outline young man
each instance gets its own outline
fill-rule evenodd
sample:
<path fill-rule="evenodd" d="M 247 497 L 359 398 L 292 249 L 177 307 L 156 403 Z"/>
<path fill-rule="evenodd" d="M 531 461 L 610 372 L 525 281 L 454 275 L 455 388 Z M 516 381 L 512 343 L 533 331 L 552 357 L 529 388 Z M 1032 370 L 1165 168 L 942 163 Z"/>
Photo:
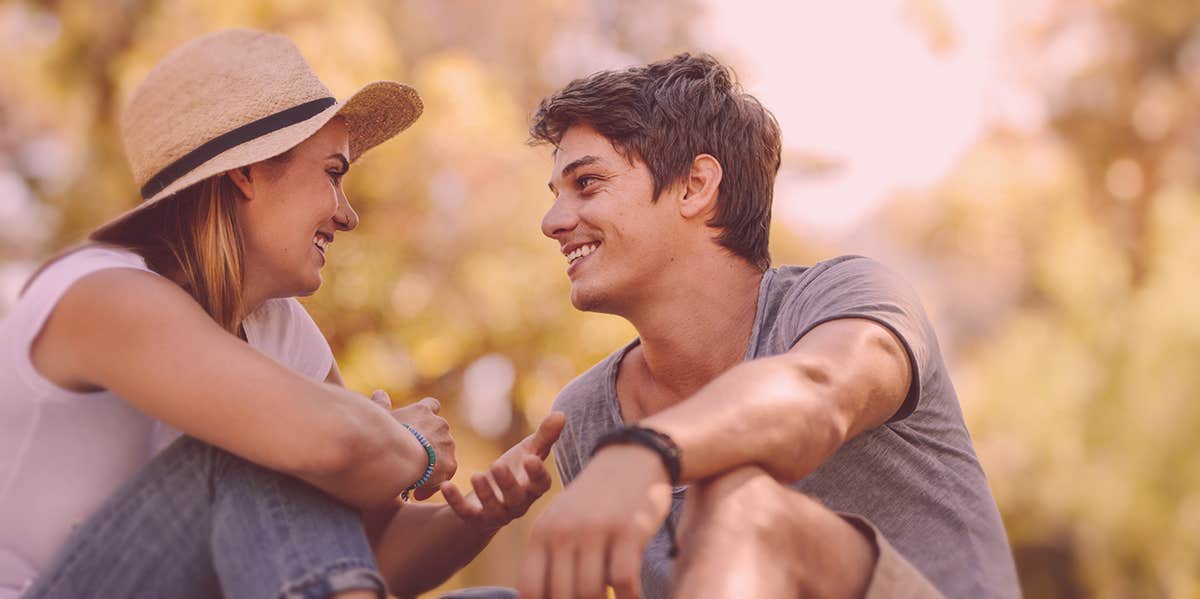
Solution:
<path fill-rule="evenodd" d="M 541 224 L 568 260 L 572 304 L 578 309 L 619 315 L 634 324 L 639 337 L 565 387 L 555 405 L 569 420 L 554 453 L 566 488 L 536 523 L 520 579 L 524 597 L 602 597 L 607 582 L 622 596 L 816 596 L 1017 596 L 1019 592 L 1006 535 L 969 437 L 933 331 L 912 289 L 884 266 L 866 258 L 843 256 L 808 267 L 769 267 L 768 234 L 774 178 L 780 163 L 780 133 L 773 115 L 737 86 L 729 69 L 710 57 L 682 55 L 647 66 L 599 73 L 572 83 L 543 101 L 533 121 L 532 138 L 555 146 L 550 188 L 556 199 Z M 680 559 L 670 557 L 671 529 L 679 527 Z"/>

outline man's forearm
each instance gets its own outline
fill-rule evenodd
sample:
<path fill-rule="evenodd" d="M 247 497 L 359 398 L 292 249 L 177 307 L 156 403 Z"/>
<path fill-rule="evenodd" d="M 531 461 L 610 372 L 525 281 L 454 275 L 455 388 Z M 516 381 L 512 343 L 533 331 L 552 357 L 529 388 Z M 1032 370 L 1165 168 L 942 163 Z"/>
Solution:
<path fill-rule="evenodd" d="M 797 480 L 816 468 L 845 441 L 847 428 L 836 408 L 825 395 L 828 390 L 821 384 L 829 375 L 814 365 L 801 366 L 790 356 L 784 355 L 739 365 L 711 382 L 690 398 L 670 408 L 642 420 L 639 425 L 667 433 L 679 446 L 683 455 L 681 477 L 685 481 L 700 480 L 742 465 L 759 464 L 778 478 Z"/>
<path fill-rule="evenodd" d="M 485 532 L 467 524 L 446 505 L 406 504 L 392 518 L 378 539 L 373 544 L 376 558 L 381 572 L 393 594 L 399 597 L 410 597 L 433 588 L 442 583 L 478 555 L 494 536 L 496 531 Z"/>
<path fill-rule="evenodd" d="M 759 464 L 781 482 L 793 482 L 811 473 L 851 438 L 888 420 L 901 406 L 910 384 L 909 363 L 898 339 L 882 326 L 867 320 L 846 319 L 827 322 L 811 330 L 790 352 L 741 364 L 725 372 L 688 399 L 639 423 L 670 435 L 682 450 L 682 480 L 700 480 L 742 465 Z"/>

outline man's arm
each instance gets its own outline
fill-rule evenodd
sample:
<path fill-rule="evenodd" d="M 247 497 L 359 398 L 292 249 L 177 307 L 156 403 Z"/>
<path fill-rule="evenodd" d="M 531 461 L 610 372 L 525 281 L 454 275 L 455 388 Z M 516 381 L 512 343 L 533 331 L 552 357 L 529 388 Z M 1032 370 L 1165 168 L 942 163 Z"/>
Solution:
<path fill-rule="evenodd" d="M 670 435 L 682 450 L 682 481 L 700 480 L 742 465 L 758 464 L 782 482 L 792 482 L 810 473 L 855 435 L 885 423 L 902 405 L 911 382 L 911 365 L 902 343 L 890 330 L 871 320 L 851 318 L 829 321 L 807 332 L 788 353 L 738 365 L 710 382 L 692 397 L 638 423 Z M 616 445 L 601 450 L 536 523 L 520 581 L 523 596 L 594 596 L 607 580 L 621 596 L 638 596 L 642 550 L 664 520 L 670 505 L 670 480 L 657 454 L 642 446 Z M 574 553 L 576 560 L 560 559 Z"/>
<path fill-rule="evenodd" d="M 708 384 L 688 400 L 643 420 L 638 424 L 668 434 L 681 447 L 683 481 L 699 480 L 741 465 L 758 464 L 783 483 L 795 482 L 813 471 L 850 439 L 887 421 L 901 407 L 910 386 L 911 372 L 908 356 L 899 339 L 883 325 L 867 319 L 842 319 L 826 322 L 804 335 L 788 353 L 740 364 Z"/>

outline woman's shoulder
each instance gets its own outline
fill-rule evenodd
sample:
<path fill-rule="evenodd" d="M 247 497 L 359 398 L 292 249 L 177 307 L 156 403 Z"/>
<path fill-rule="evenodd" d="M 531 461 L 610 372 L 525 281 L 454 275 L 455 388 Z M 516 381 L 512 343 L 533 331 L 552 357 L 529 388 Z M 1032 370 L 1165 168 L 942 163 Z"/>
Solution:
<path fill-rule="evenodd" d="M 60 285 L 70 283 L 90 273 L 108 268 L 129 268 L 151 272 L 143 257 L 130 249 L 104 244 L 88 243 L 65 251 L 48 261 L 36 271 L 25 284 L 22 295 L 36 287 L 56 283 Z"/>
<path fill-rule="evenodd" d="M 331 348 L 318 326 L 305 308 L 296 297 L 269 299 L 242 321 L 250 345 L 295 371 L 316 380 L 324 380 L 331 368 L 333 359 Z"/>
<path fill-rule="evenodd" d="M 128 248 L 102 243 L 88 243 L 65 251 L 49 263 L 47 267 L 61 267 L 61 265 L 96 264 L 117 264 L 149 270 L 145 259 L 138 253 Z"/>
<path fill-rule="evenodd" d="M 17 296 L 14 311 L 18 311 L 22 308 L 42 312 L 55 305 L 62 296 L 82 279 L 100 271 L 111 269 L 129 269 L 153 273 L 139 254 L 127 249 L 108 245 L 86 244 L 65 251 L 45 263 L 29 277 Z"/>

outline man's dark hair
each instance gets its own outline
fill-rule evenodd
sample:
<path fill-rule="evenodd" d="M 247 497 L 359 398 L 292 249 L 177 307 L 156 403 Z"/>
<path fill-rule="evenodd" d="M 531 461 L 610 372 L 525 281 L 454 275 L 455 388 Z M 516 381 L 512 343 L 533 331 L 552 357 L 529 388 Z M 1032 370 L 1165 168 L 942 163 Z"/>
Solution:
<path fill-rule="evenodd" d="M 696 156 L 710 153 L 723 167 L 716 212 L 707 225 L 722 229 L 718 237 L 719 244 L 763 270 L 770 266 L 768 243 L 774 180 L 781 161 L 781 137 L 777 120 L 758 100 L 743 91 L 729 68 L 710 56 L 683 54 L 648 65 L 598 73 L 576 80 L 541 101 L 530 130 L 531 142 L 558 145 L 566 131 L 574 125 L 588 125 L 607 138 L 626 159 L 638 158 L 646 163 L 654 181 L 654 200 L 668 186 L 686 177 Z"/>

